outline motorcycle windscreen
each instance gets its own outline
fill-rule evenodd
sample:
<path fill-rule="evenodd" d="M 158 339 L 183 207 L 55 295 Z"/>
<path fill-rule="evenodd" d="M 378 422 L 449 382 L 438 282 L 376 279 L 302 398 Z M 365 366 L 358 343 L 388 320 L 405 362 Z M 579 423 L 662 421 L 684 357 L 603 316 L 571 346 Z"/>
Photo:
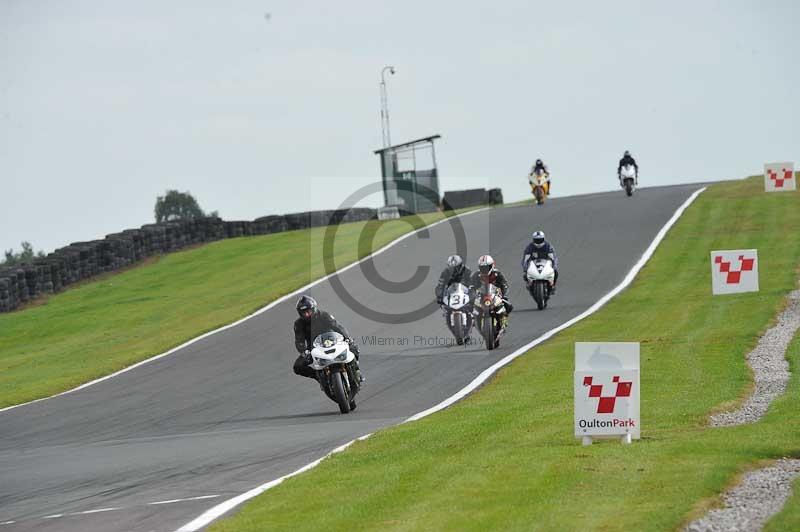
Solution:
<path fill-rule="evenodd" d="M 336 345 L 344 342 L 344 337 L 337 332 L 331 331 L 319 335 L 315 339 L 313 343 L 313 347 L 328 348 L 334 347 Z"/>

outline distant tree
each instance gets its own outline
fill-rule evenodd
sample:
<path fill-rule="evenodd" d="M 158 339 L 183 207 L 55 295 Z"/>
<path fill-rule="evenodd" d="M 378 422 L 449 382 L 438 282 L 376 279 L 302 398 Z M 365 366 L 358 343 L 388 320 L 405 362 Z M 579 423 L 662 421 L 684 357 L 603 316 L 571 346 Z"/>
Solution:
<path fill-rule="evenodd" d="M 30 242 L 24 240 L 21 244 L 21 250 L 19 253 L 15 253 L 13 249 L 9 249 L 4 252 L 5 258 L 0 264 L 0 266 L 15 266 L 24 263 L 32 262 L 36 258 L 46 257 L 43 251 L 34 252 L 33 247 Z"/>
<path fill-rule="evenodd" d="M 176 190 L 168 190 L 164 196 L 158 196 L 154 209 L 156 222 L 200 218 L 206 216 L 196 200 L 189 192 L 180 192 Z"/>

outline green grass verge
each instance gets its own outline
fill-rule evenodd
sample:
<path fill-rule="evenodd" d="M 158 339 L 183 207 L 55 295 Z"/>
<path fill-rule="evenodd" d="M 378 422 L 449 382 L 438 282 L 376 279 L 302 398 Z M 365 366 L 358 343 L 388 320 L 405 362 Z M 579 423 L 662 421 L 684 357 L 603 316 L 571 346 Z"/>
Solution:
<path fill-rule="evenodd" d="M 800 389 L 800 341 L 794 340 L 789 353 L 793 374 L 787 393 L 774 404 L 763 420 L 754 425 L 715 429 L 705 427 L 709 413 L 746 396 L 752 380 L 744 358 L 784 304 L 784 296 L 795 287 L 800 246 L 798 194 L 764 194 L 761 178 L 712 185 L 684 214 L 630 288 L 593 315 L 516 360 L 477 393 L 446 410 L 419 421 L 387 429 L 327 460 L 310 472 L 290 479 L 247 504 L 239 514 L 213 524 L 212 531 L 306 530 L 673 530 L 717 501 L 718 494 L 742 472 L 763 460 L 800 455 L 800 416 L 797 412 Z M 641 341 L 642 439 L 630 446 L 605 441 L 585 448 L 573 437 L 572 382 L 575 341 Z M 756 293 L 711 297 L 709 253 L 711 249 L 758 248 L 762 291 Z M 796 494 L 773 528 L 777 530 L 800 530 L 799 498 Z"/>
<path fill-rule="evenodd" d="M 51 395 L 114 372 L 176 346 L 198 335 L 232 322 L 324 275 L 322 245 L 326 227 L 268 235 L 225 240 L 151 259 L 140 266 L 75 287 L 23 310 L 0 315 L 0 408 Z M 333 250 L 334 264 L 339 268 L 367 255 L 403 234 L 444 218 L 440 212 L 382 222 L 374 221 L 339 225 Z"/>

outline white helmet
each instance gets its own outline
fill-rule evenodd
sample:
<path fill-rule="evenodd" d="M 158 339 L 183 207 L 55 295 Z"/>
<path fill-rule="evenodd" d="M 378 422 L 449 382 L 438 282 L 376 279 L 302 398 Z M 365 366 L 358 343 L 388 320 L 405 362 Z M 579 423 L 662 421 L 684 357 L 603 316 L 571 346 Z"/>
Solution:
<path fill-rule="evenodd" d="M 462 258 L 458 255 L 452 255 L 447 258 L 447 265 L 450 267 L 455 268 L 460 266 L 464 263 L 463 262 Z"/>
<path fill-rule="evenodd" d="M 540 248 L 544 246 L 546 241 L 544 231 L 538 230 L 532 233 L 532 240 L 535 247 Z"/>
<path fill-rule="evenodd" d="M 487 275 L 491 274 L 495 269 L 495 262 L 492 256 L 488 255 L 482 255 L 478 261 L 478 265 L 480 273 Z"/>
<path fill-rule="evenodd" d="M 458 255 L 452 255 L 447 258 L 447 264 L 452 270 L 455 275 L 460 275 L 463 270 L 463 259 Z"/>

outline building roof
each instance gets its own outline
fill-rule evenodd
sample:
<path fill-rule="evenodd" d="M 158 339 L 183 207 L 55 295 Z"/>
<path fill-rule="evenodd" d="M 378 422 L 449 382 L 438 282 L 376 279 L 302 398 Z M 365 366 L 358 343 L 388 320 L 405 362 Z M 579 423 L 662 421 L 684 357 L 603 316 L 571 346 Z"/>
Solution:
<path fill-rule="evenodd" d="M 409 146 L 420 143 L 431 142 L 436 139 L 441 138 L 439 134 L 427 137 L 418 139 L 400 144 L 395 145 L 374 151 L 375 154 L 380 154 L 385 151 L 392 150 Z"/>

